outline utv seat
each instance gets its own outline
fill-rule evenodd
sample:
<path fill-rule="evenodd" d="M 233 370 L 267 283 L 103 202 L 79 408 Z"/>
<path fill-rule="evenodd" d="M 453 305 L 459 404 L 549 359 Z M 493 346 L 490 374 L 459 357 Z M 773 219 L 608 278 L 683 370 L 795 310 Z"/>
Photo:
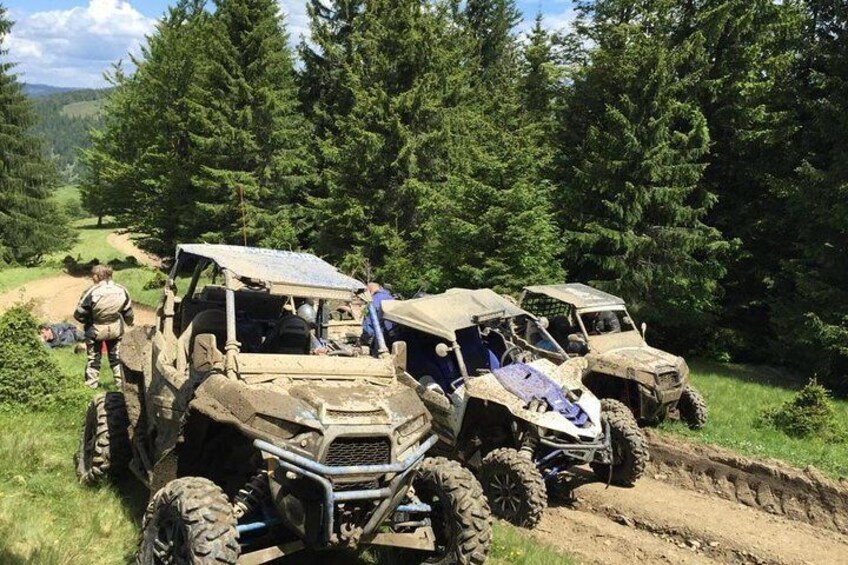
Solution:
<path fill-rule="evenodd" d="M 262 353 L 306 355 L 310 354 L 311 338 L 310 328 L 307 321 L 299 316 L 286 313 L 278 321 L 272 332 L 263 343 L 261 349 Z"/>
<path fill-rule="evenodd" d="M 223 353 L 226 342 L 226 315 L 223 311 L 210 309 L 197 313 L 179 338 L 178 343 L 178 348 L 180 352 L 177 361 L 177 369 L 181 372 L 185 370 L 193 352 L 194 343 L 195 337 L 201 334 L 211 334 L 215 336 L 217 348 Z"/>

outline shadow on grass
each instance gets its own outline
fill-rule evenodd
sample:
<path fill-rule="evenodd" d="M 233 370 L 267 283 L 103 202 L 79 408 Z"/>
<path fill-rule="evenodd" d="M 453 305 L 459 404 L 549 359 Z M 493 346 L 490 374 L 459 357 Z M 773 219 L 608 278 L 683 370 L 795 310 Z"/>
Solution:
<path fill-rule="evenodd" d="M 61 262 L 62 266 L 67 274 L 74 277 L 85 277 L 90 276 L 93 268 L 102 263 L 97 258 L 86 262 L 81 262 L 80 258 L 76 258 L 68 254 Z M 106 263 L 114 271 L 118 271 L 141 268 L 142 266 L 135 257 L 129 256 L 123 259 L 114 259 Z"/>
<path fill-rule="evenodd" d="M 84 218 L 85 223 L 80 222 L 73 228 L 79 230 L 100 230 L 109 229 L 111 230 L 124 227 L 113 220 L 105 220 L 98 226 L 96 220 L 89 218 Z"/>
<path fill-rule="evenodd" d="M 695 376 L 704 375 L 732 379 L 743 382 L 778 387 L 793 391 L 800 389 L 808 382 L 808 378 L 786 369 L 762 365 L 739 365 L 706 360 L 692 360 L 689 365 Z"/>

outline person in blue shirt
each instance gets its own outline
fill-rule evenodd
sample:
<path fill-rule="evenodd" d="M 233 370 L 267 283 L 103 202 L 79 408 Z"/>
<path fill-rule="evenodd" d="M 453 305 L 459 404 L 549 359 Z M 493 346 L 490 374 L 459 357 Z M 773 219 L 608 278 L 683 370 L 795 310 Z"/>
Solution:
<path fill-rule="evenodd" d="M 377 317 L 382 329 L 388 345 L 390 340 L 388 335 L 395 326 L 391 321 L 384 320 L 383 316 L 382 303 L 387 300 L 393 300 L 394 298 L 391 293 L 376 282 L 371 282 L 366 286 L 372 298 L 372 302 L 368 307 L 376 309 Z M 376 333 L 370 313 L 366 311 L 362 325 L 362 334 L 360 338 L 360 344 L 370 344 L 372 356 L 377 354 Z"/>

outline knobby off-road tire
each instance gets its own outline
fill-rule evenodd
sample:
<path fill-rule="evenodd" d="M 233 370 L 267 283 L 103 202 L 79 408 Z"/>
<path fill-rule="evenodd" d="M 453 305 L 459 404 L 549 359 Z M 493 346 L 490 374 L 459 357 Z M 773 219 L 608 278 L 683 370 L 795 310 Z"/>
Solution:
<path fill-rule="evenodd" d="M 81 484 L 94 485 L 108 478 L 118 476 L 126 470 L 131 457 L 131 449 L 129 437 L 130 424 L 124 397 L 121 392 L 107 392 L 96 396 L 91 400 L 87 409 L 78 451 L 75 456 L 76 472 Z"/>
<path fill-rule="evenodd" d="M 413 481 L 414 491 L 421 501 L 432 506 L 431 522 L 436 537 L 437 551 L 433 554 L 409 551 L 396 553 L 392 562 L 405 564 L 424 563 L 434 565 L 482 565 L 486 561 L 492 537 L 491 526 L 491 514 L 481 486 L 473 474 L 458 463 L 441 457 L 434 457 L 423 460 Z"/>
<path fill-rule="evenodd" d="M 232 507 L 223 491 L 215 484 L 207 479 L 198 477 L 185 477 L 171 481 L 154 495 L 146 510 L 143 520 L 137 559 L 137 565 L 187 564 L 194 565 L 236 565 L 240 551 L 235 518 L 232 511 Z"/>
<path fill-rule="evenodd" d="M 692 385 L 687 385 L 684 390 L 678 403 L 678 411 L 681 419 L 690 429 L 697 430 L 703 428 L 707 421 L 708 415 L 708 410 L 706 402 L 702 395 Z"/>
<path fill-rule="evenodd" d="M 499 448 L 487 454 L 482 463 L 479 474 L 482 485 L 493 514 L 518 526 L 531 528 L 538 524 L 547 505 L 547 490 L 543 477 L 529 456 L 510 448 Z"/>
<path fill-rule="evenodd" d="M 634 485 L 644 472 L 649 458 L 646 440 L 630 410 L 621 402 L 610 399 L 602 399 L 601 404 L 602 412 L 601 416 L 603 421 L 607 423 L 611 439 L 613 465 L 592 462 L 591 466 L 596 475 L 603 481 L 609 480 L 613 485 L 629 487 Z"/>

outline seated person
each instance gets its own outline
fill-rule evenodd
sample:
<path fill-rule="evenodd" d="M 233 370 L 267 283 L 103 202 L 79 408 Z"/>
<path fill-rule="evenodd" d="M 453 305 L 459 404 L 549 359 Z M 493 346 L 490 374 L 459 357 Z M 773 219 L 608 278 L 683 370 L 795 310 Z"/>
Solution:
<path fill-rule="evenodd" d="M 589 335 L 599 335 L 611 333 L 617 333 L 621 332 L 621 327 L 619 319 L 615 312 L 611 311 L 603 311 L 601 312 L 591 312 L 582 315 L 584 324 Z"/>
<path fill-rule="evenodd" d="M 310 350 L 311 354 L 324 355 L 328 353 L 329 349 L 327 342 L 316 336 L 317 326 L 317 316 L 315 308 L 311 300 L 308 299 L 297 308 L 297 315 L 306 321 L 309 327 L 310 335 Z"/>
<path fill-rule="evenodd" d="M 426 386 L 434 384 L 444 392 L 449 391 L 451 383 L 461 377 L 458 365 L 452 352 L 445 357 L 441 357 L 435 353 L 436 344 L 443 342 L 436 337 L 406 328 L 399 333 L 399 338 L 407 343 L 407 372 L 422 384 Z"/>
<path fill-rule="evenodd" d="M 298 307 L 296 315 L 285 310 L 262 344 L 260 352 L 267 353 L 290 354 L 314 354 L 323 355 L 329 351 L 328 344 L 316 336 L 316 315 L 314 307 L 310 301 L 306 301 Z"/>

